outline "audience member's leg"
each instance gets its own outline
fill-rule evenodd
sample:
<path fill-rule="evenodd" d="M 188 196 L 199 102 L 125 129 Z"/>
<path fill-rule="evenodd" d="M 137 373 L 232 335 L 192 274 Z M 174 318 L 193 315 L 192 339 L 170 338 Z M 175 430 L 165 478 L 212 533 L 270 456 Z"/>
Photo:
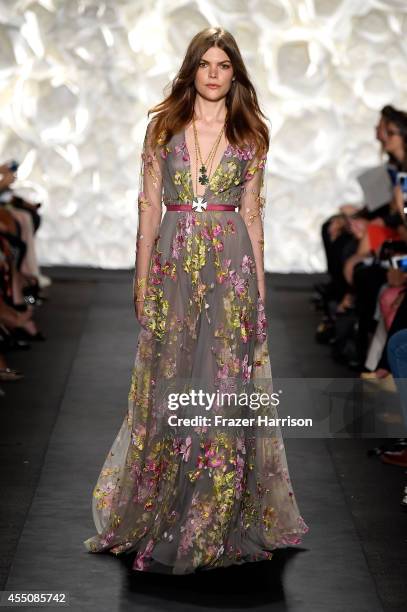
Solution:
<path fill-rule="evenodd" d="M 21 209 L 13 208 L 10 213 L 17 219 L 20 224 L 21 230 L 21 237 L 26 245 L 26 251 L 20 268 L 22 273 L 28 276 L 33 276 L 38 279 L 40 273 L 35 252 L 35 236 L 32 216 L 29 212 Z"/>
<path fill-rule="evenodd" d="M 393 336 L 396 333 L 407 328 L 407 294 L 406 292 L 402 301 L 397 310 L 396 314 L 394 318 L 391 326 L 388 332 L 388 336 L 386 344 L 383 350 L 381 358 L 378 364 L 377 369 L 384 369 L 390 371 L 390 365 L 388 359 L 388 353 L 387 349 L 389 342 Z"/>
<path fill-rule="evenodd" d="M 340 301 L 346 292 L 348 287 L 343 275 L 343 264 L 344 254 L 355 248 L 353 244 L 355 240 L 353 236 L 344 230 L 335 240 L 332 240 L 329 232 L 329 228 L 332 218 L 331 218 L 323 224 L 321 232 L 323 243 L 326 255 L 328 273 L 330 274 L 332 281 L 333 295 L 336 300 Z"/>
<path fill-rule="evenodd" d="M 402 409 L 402 415 L 407 433 L 407 329 L 402 329 L 397 332 L 388 340 L 387 347 L 387 357 L 391 371 L 395 380 L 400 396 L 400 401 Z"/>
<path fill-rule="evenodd" d="M 374 331 L 377 322 L 373 319 L 376 308 L 377 299 L 381 286 L 387 282 L 387 270 L 378 265 L 367 266 L 363 264 L 355 266 L 353 278 L 355 297 L 355 303 L 358 320 L 357 345 L 359 362 L 364 363 L 368 349 L 369 337 L 369 332 Z"/>

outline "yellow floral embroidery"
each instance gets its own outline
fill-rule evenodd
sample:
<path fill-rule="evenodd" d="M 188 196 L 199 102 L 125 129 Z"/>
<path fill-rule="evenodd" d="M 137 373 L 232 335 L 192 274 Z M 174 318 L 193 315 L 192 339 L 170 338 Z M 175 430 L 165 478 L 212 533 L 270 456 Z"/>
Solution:
<path fill-rule="evenodd" d="M 179 193 L 179 197 L 180 201 L 185 202 L 191 202 L 193 199 L 193 194 L 191 190 L 191 176 L 189 170 L 177 170 L 174 176 L 174 184 L 182 187 L 182 189 Z"/>
<path fill-rule="evenodd" d="M 226 163 L 225 167 L 221 164 L 217 169 L 210 180 L 209 185 L 212 192 L 217 195 L 224 191 L 229 189 L 233 185 L 238 185 L 240 180 L 239 173 L 239 167 L 235 160 L 231 160 Z"/>

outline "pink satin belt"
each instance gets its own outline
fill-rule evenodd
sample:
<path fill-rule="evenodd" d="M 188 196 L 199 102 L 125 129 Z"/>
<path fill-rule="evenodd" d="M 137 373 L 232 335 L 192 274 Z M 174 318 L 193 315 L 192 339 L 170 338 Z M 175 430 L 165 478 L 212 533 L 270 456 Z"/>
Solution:
<path fill-rule="evenodd" d="M 218 204 L 208 203 L 203 210 L 209 210 L 230 211 L 234 211 L 237 207 L 229 205 L 223 204 Z M 166 206 L 167 210 L 172 211 L 194 211 L 190 202 L 186 204 L 167 204 Z"/>

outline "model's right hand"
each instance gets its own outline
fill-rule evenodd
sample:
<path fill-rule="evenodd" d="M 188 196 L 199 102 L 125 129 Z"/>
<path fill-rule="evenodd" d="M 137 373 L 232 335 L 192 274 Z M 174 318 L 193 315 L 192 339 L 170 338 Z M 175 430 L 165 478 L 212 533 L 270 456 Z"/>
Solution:
<path fill-rule="evenodd" d="M 142 314 L 144 306 L 144 300 L 140 301 L 135 301 L 135 309 L 136 317 L 141 326 L 141 320 Z"/>

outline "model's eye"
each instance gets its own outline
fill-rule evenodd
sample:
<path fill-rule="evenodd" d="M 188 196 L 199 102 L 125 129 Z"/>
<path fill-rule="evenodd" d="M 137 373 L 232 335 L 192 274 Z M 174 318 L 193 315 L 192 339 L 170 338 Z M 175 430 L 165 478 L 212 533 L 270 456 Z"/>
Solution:
<path fill-rule="evenodd" d="M 230 64 L 222 64 L 222 68 L 225 69 L 226 69 L 230 68 Z"/>
<path fill-rule="evenodd" d="M 204 67 L 206 66 L 206 62 L 202 61 L 199 63 L 199 67 Z"/>

